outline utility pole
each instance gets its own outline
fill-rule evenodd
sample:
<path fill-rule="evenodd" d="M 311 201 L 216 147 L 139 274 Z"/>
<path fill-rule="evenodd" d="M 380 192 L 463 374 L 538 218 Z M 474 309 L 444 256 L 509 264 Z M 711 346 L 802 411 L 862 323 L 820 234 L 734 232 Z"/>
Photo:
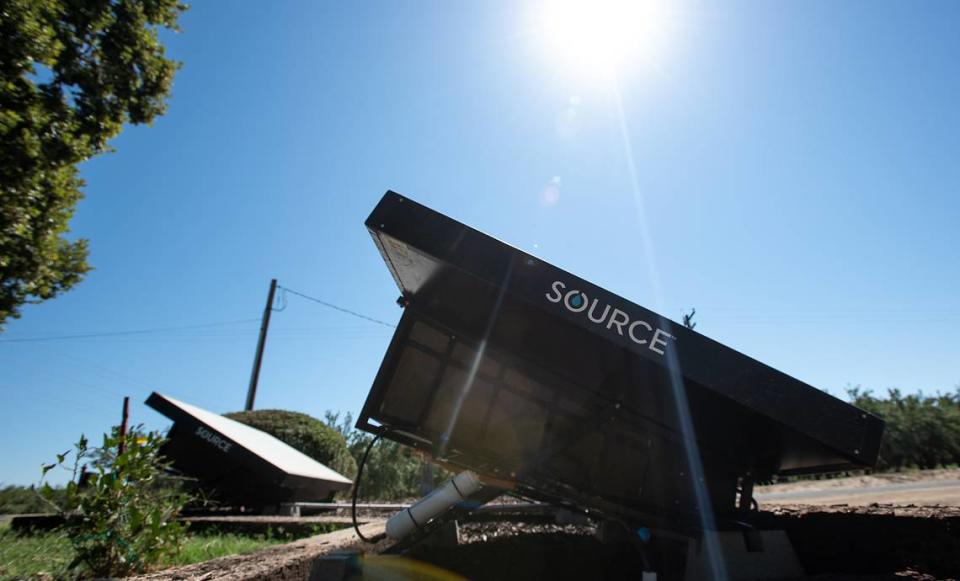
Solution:
<path fill-rule="evenodd" d="M 253 411 L 254 404 L 267 333 L 270 321 L 277 283 L 277 279 L 271 279 L 266 305 L 264 310 L 252 372 L 246 400 L 245 411 Z"/>

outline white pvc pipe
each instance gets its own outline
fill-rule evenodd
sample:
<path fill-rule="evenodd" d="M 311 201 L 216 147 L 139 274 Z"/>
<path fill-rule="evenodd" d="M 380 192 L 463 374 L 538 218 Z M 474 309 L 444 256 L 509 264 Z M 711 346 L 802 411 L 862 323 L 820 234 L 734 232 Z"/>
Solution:
<path fill-rule="evenodd" d="M 389 519 L 386 525 L 386 533 L 391 539 L 398 540 L 438 516 L 458 503 L 464 501 L 481 488 L 481 483 L 477 475 L 471 471 L 464 471 L 408 508 L 401 511 Z"/>

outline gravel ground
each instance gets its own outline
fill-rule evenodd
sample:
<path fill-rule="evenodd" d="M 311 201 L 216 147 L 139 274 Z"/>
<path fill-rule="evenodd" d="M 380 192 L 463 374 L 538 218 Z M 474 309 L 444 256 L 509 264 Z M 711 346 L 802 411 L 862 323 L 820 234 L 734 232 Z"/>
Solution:
<path fill-rule="evenodd" d="M 773 508 L 758 515 L 757 521 L 761 528 L 786 530 L 809 577 L 804 579 L 822 581 L 851 581 L 956 580 L 960 571 L 960 507 L 894 506 L 890 505 L 825 507 L 793 505 Z M 409 557 L 427 562 L 474 580 L 585 579 L 622 579 L 644 569 L 643 558 L 633 545 L 602 544 L 596 539 L 594 526 L 513 523 L 468 523 L 461 526 L 459 546 L 442 548 L 420 547 L 409 552 Z M 677 563 L 661 563 L 660 569 L 669 571 L 659 579 L 668 581 L 671 569 L 677 571 Z"/>
<path fill-rule="evenodd" d="M 560 535 L 592 537 L 597 527 L 590 525 L 566 525 L 517 523 L 507 522 L 505 523 L 466 523 L 460 526 L 460 545 L 467 545 L 477 543 L 484 543 L 499 539 L 515 538 L 521 535 Z"/>

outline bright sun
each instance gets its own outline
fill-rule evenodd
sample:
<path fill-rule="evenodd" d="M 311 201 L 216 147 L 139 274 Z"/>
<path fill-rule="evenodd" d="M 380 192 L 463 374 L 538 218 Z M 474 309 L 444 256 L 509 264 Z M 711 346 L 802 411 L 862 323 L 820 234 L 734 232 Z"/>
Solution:
<path fill-rule="evenodd" d="M 671 21 L 664 6 L 665 0 L 544 0 L 540 5 L 536 17 L 538 31 L 550 54 L 550 58 L 560 60 L 562 66 L 571 68 L 575 73 L 596 76 L 611 76 L 632 67 L 657 64 L 670 34 Z"/>

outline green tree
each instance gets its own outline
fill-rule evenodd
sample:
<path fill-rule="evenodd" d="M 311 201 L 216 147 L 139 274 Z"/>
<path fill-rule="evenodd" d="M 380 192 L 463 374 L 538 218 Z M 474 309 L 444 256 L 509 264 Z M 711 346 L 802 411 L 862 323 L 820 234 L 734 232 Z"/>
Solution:
<path fill-rule="evenodd" d="M 145 124 L 162 114 L 178 63 L 166 58 L 159 37 L 160 29 L 177 29 L 177 18 L 186 6 L 174 0 L 5 0 L 0 7 L 0 331 L 7 320 L 18 317 L 23 303 L 47 300 L 76 285 L 89 270 L 87 240 L 71 240 L 66 236 L 74 208 L 82 196 L 77 164 L 109 149 L 108 142 L 120 132 L 124 123 Z"/>

